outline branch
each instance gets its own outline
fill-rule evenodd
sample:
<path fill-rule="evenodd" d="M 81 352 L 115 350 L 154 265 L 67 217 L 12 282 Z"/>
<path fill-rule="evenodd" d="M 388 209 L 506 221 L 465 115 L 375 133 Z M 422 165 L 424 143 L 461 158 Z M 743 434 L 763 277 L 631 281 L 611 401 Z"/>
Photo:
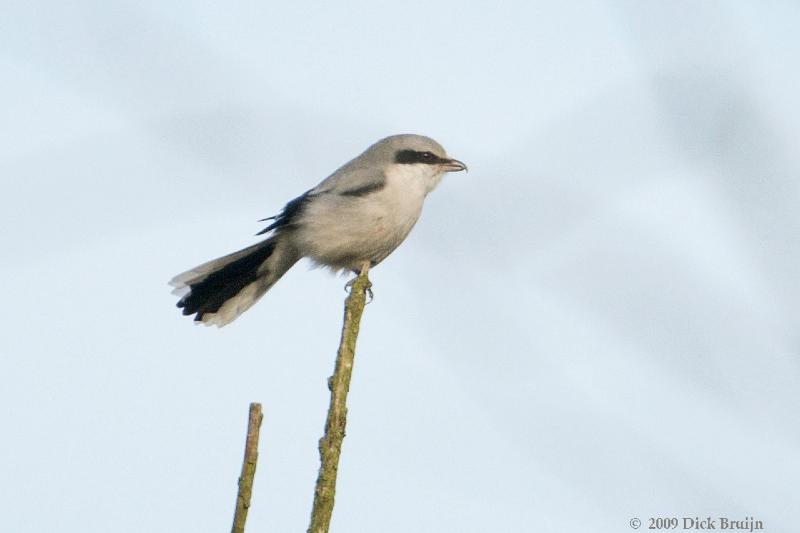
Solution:
<path fill-rule="evenodd" d="M 371 286 L 368 276 L 368 268 L 364 268 L 352 284 L 350 294 L 345 302 L 344 321 L 341 338 L 333 375 L 328 382 L 331 396 L 324 434 L 319 443 L 319 449 L 321 464 L 316 484 L 314 500 L 308 533 L 328 533 L 333 510 L 339 458 L 345 431 L 347 410 L 346 403 L 354 360 L 356 342 L 359 331 L 360 322 L 366 301 L 366 292 Z"/>
<path fill-rule="evenodd" d="M 232 533 L 243 533 L 250 504 L 258 454 L 258 443 L 260 426 L 263 418 L 260 403 L 251 403 L 249 407 L 249 418 L 244 457 L 241 474 L 238 483 L 237 503 L 232 528 Z"/>

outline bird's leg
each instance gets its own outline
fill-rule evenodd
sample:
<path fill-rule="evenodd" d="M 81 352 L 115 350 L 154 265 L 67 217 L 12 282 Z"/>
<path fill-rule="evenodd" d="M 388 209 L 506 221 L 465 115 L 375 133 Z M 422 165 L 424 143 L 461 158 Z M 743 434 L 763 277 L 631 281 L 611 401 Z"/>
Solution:
<path fill-rule="evenodd" d="M 366 274 L 369 270 L 371 264 L 369 261 L 365 261 L 358 270 L 353 270 L 356 276 L 347 282 L 344 288 L 346 292 L 349 292 L 353 285 L 361 274 L 363 272 Z M 371 302 L 374 298 L 374 294 L 371 288 L 373 284 L 368 279 L 366 290 L 368 298 L 366 302 L 367 304 Z"/>

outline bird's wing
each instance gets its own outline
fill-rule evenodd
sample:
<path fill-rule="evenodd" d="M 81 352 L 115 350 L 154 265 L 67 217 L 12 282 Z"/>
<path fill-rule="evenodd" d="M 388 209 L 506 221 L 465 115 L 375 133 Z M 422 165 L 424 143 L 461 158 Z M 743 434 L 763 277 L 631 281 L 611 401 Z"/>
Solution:
<path fill-rule="evenodd" d="M 259 235 L 286 227 L 290 227 L 297 223 L 309 202 L 313 201 L 316 197 L 329 194 L 348 197 L 362 197 L 382 189 L 386 182 L 386 176 L 383 170 L 351 162 L 339 169 L 315 187 L 287 203 L 280 214 L 262 220 L 275 220 L 264 229 L 256 234 Z"/>
<path fill-rule="evenodd" d="M 381 189 L 386 185 L 386 175 L 382 169 L 360 164 L 354 161 L 344 166 L 323 181 L 309 192 L 314 195 L 327 194 L 335 194 L 345 196 L 363 196 Z"/>

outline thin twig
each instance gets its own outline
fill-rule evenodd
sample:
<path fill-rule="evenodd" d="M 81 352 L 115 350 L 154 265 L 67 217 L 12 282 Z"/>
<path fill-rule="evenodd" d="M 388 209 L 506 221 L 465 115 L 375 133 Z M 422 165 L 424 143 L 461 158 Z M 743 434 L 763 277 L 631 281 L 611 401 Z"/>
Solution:
<path fill-rule="evenodd" d="M 364 268 L 352 285 L 350 294 L 345 303 L 344 320 L 340 344 L 336 360 L 334 372 L 329 381 L 331 396 L 324 434 L 319 443 L 319 449 L 321 464 L 316 484 L 314 500 L 308 533 L 328 533 L 334 504 L 338 464 L 345 431 L 347 410 L 346 403 L 354 360 L 356 342 L 359 331 L 360 322 L 366 301 L 366 292 L 371 287 L 367 274 L 368 269 Z"/>
<path fill-rule="evenodd" d="M 243 533 L 250 504 L 255 473 L 258 456 L 258 443 L 260 426 L 263 418 L 260 403 L 251 403 L 249 407 L 249 413 L 248 428 L 242 469 L 238 484 L 238 490 L 235 514 L 231 533 Z"/>

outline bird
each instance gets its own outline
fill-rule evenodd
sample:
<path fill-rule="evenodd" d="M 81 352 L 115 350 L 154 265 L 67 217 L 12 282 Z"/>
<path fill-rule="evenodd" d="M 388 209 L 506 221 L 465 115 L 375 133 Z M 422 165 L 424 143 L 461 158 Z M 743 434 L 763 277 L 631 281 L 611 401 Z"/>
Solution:
<path fill-rule="evenodd" d="M 429 137 L 413 134 L 400 134 L 381 139 L 312 188 L 286 204 L 277 215 L 260 220 L 272 222 L 255 235 L 268 235 L 264 240 L 238 251 L 204 263 L 174 277 L 170 282 L 183 315 L 194 315 L 194 322 L 221 327 L 229 324 L 254 304 L 300 259 L 307 258 L 316 266 L 326 267 L 334 272 L 352 271 L 356 275 L 379 264 L 403 242 L 419 219 L 425 198 L 435 189 L 446 173 L 469 170 L 463 162 L 449 157 L 441 144 Z"/>

